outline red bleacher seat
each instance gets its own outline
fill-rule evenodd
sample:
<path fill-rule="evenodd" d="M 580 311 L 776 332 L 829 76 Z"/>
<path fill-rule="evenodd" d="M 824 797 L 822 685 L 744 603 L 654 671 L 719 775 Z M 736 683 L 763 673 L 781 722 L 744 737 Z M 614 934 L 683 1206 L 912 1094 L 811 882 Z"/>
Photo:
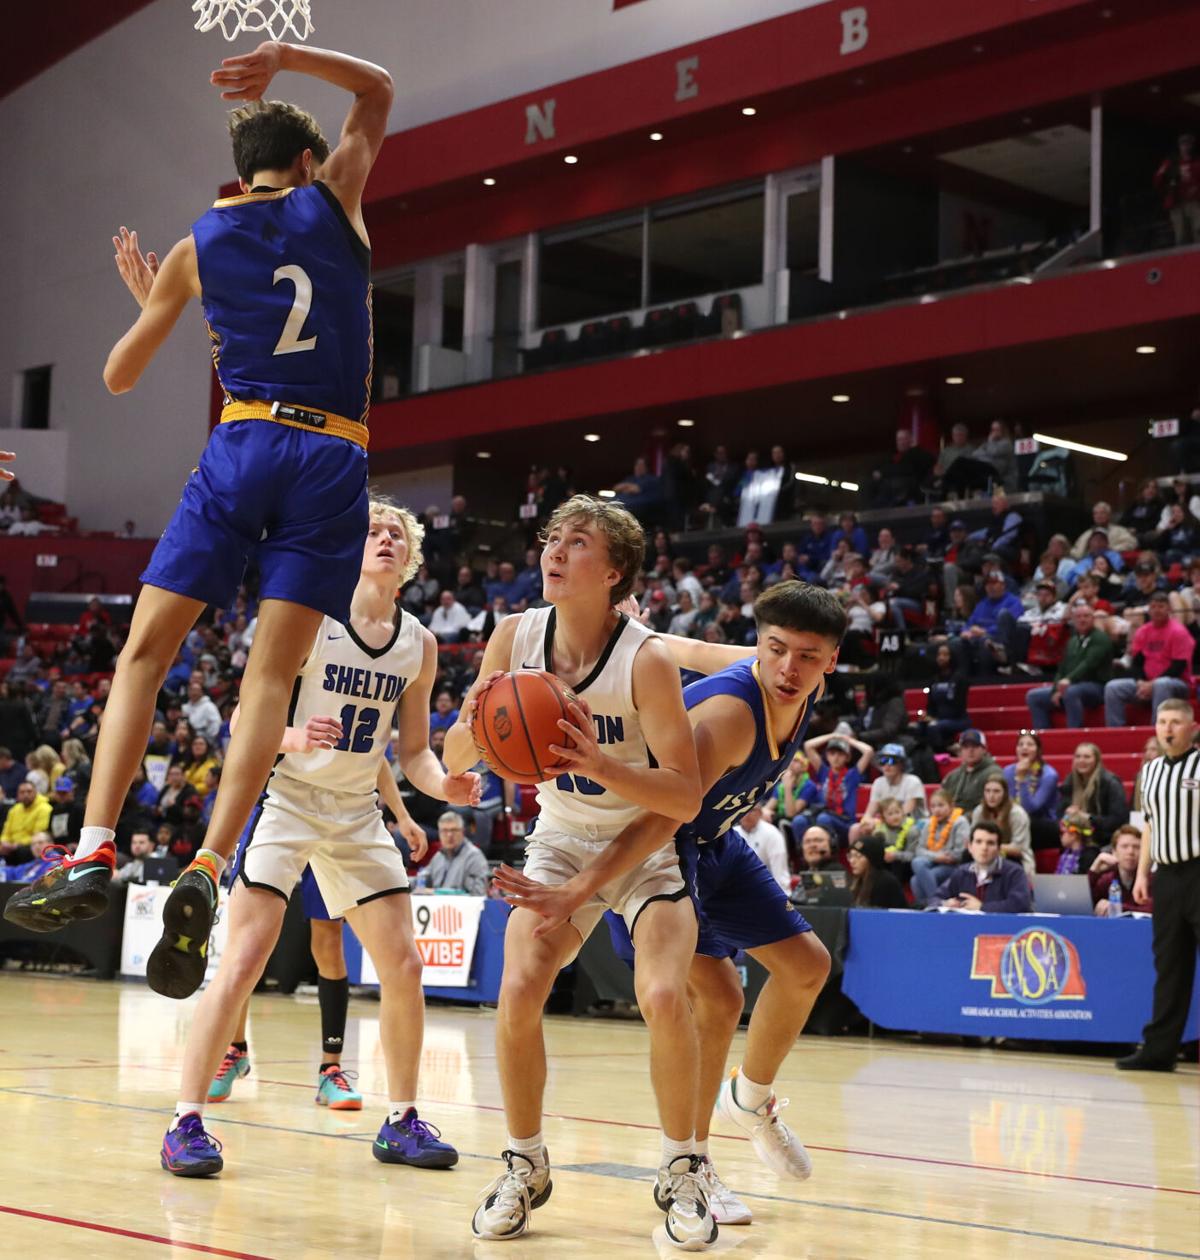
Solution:
<path fill-rule="evenodd" d="M 1034 851 L 1036 873 L 1047 874 L 1054 874 L 1062 851 L 1060 847 L 1040 849 Z"/>

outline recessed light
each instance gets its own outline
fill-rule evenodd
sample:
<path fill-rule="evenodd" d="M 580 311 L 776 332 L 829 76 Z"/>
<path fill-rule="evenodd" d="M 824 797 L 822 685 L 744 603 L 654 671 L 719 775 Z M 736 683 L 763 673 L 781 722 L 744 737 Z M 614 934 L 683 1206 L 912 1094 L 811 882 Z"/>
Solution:
<path fill-rule="evenodd" d="M 694 427 L 695 421 L 689 418 L 682 418 L 677 421 L 678 427 L 683 427 L 687 428 Z"/>
<path fill-rule="evenodd" d="M 964 383 L 964 378 L 960 376 L 949 376 L 945 378 L 945 383 L 949 385 L 960 385 Z"/>
<path fill-rule="evenodd" d="M 755 107 L 751 106 L 742 107 L 742 115 L 748 117 L 752 117 L 756 115 L 757 111 Z"/>
<path fill-rule="evenodd" d="M 563 159 L 566 164 L 572 165 L 577 163 L 579 159 L 576 155 L 565 155 Z"/>
<path fill-rule="evenodd" d="M 491 458 L 491 451 L 481 450 L 476 452 L 477 458 L 482 459 L 487 459 Z"/>
<path fill-rule="evenodd" d="M 495 185 L 497 181 L 494 177 L 485 177 L 482 182 L 486 186 L 490 187 Z"/>
<path fill-rule="evenodd" d="M 1136 349 L 1136 353 L 1143 355 L 1151 355 L 1157 353 L 1157 347 L 1153 345 L 1139 345 Z"/>
<path fill-rule="evenodd" d="M 652 141 L 660 141 L 664 138 L 661 132 L 656 131 L 649 134 L 649 139 Z"/>
<path fill-rule="evenodd" d="M 840 404 L 850 402 L 850 396 L 847 394 L 834 394 L 832 397 L 832 402 Z"/>
<path fill-rule="evenodd" d="M 902 152 L 907 155 L 911 155 L 914 151 L 914 147 L 910 144 L 906 144 L 902 146 Z"/>
<path fill-rule="evenodd" d="M 617 496 L 615 490 L 609 489 L 602 489 L 598 491 L 599 497 L 605 499 L 613 499 Z"/>
<path fill-rule="evenodd" d="M 584 434 L 584 440 L 592 443 L 600 441 L 601 439 L 599 434 L 592 433 Z"/>
<path fill-rule="evenodd" d="M 976 54 L 982 54 L 985 50 L 985 46 L 982 44 L 976 44 L 972 46 L 972 51 Z"/>
<path fill-rule="evenodd" d="M 843 481 L 841 484 L 841 488 L 848 491 L 855 492 L 859 491 L 860 487 L 859 483 L 848 481 Z"/>

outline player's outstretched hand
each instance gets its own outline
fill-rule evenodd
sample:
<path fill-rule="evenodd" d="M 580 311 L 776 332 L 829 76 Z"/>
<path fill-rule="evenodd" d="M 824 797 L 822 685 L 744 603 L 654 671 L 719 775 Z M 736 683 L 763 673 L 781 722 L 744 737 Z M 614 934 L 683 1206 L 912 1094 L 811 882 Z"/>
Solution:
<path fill-rule="evenodd" d="M 573 721 L 560 719 L 556 725 L 568 738 L 569 744 L 551 745 L 549 751 L 559 759 L 570 763 L 571 772 L 592 778 L 601 769 L 605 758 L 598 741 L 591 711 L 585 700 L 578 697 L 567 706 Z"/>
<path fill-rule="evenodd" d="M 123 225 L 119 235 L 111 238 L 116 251 L 115 260 L 119 274 L 140 306 L 144 308 L 159 268 L 159 259 L 153 250 L 144 256 L 139 247 L 137 231 L 131 232 Z"/>
<path fill-rule="evenodd" d="M 475 807 L 480 802 L 482 782 L 478 773 L 472 771 L 457 775 L 446 774 L 443 781 L 443 793 L 448 804 Z"/>
<path fill-rule="evenodd" d="M 223 59 L 220 68 L 212 72 L 209 82 L 222 89 L 221 96 L 223 100 L 238 101 L 253 101 L 261 99 L 275 75 L 279 72 L 281 61 L 281 47 L 276 41 L 264 41 L 251 53 Z"/>
<path fill-rule="evenodd" d="M 639 606 L 636 598 L 630 595 L 615 605 L 615 610 L 620 613 L 625 613 L 633 620 L 649 626 L 649 609 L 643 611 Z"/>
<path fill-rule="evenodd" d="M 343 729 L 339 719 L 329 716 L 315 716 L 308 719 L 303 727 L 304 743 L 303 752 L 311 752 L 323 749 L 332 749 L 342 739 Z"/>
<path fill-rule="evenodd" d="M 570 915 L 586 900 L 571 890 L 569 884 L 550 886 L 536 882 L 503 863 L 493 875 L 493 881 L 506 901 L 515 908 L 525 908 L 541 916 L 541 922 L 534 928 L 533 937 L 538 938 L 546 935 L 569 920 Z"/>
<path fill-rule="evenodd" d="M 0 467 L 0 481 L 11 481 L 15 479 L 15 473 L 8 469 Z M 16 457 L 15 453 L 6 451 L 0 451 L 0 464 L 14 461 Z"/>
<path fill-rule="evenodd" d="M 410 855 L 413 862 L 418 862 L 423 859 L 428 849 L 428 839 L 423 829 L 413 819 L 409 818 L 397 824 L 399 832 L 409 846 Z"/>

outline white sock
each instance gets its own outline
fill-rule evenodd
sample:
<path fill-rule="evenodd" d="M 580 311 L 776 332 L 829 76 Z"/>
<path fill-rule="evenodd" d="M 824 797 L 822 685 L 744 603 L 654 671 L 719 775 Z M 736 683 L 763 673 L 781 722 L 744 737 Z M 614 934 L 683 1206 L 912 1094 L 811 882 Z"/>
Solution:
<path fill-rule="evenodd" d="M 733 1081 L 733 1097 L 738 1106 L 749 1111 L 758 1111 L 769 1099 L 773 1091 L 772 1084 L 760 1084 L 747 1077 L 740 1067 Z"/>
<path fill-rule="evenodd" d="M 99 848 L 102 843 L 115 840 L 115 831 L 104 827 L 90 826 L 81 828 L 80 839 L 77 846 L 75 855 L 76 859 L 88 856 Z"/>
<path fill-rule="evenodd" d="M 694 1154 L 707 1158 L 709 1155 L 709 1146 L 708 1139 L 694 1141 Z"/>
<path fill-rule="evenodd" d="M 196 858 L 205 855 L 213 861 L 217 872 L 218 877 L 224 872 L 226 865 L 226 859 L 211 849 L 203 848 L 196 853 Z"/>
<path fill-rule="evenodd" d="M 516 1138 L 509 1134 L 507 1140 L 507 1149 L 522 1155 L 533 1163 L 535 1167 L 545 1167 L 544 1141 L 542 1131 L 537 1133 L 527 1138 Z"/>
<path fill-rule="evenodd" d="M 410 1109 L 415 1110 L 415 1101 L 393 1101 L 389 1103 L 388 1124 L 395 1125 L 399 1123 Z"/>
<path fill-rule="evenodd" d="M 188 1114 L 194 1112 L 203 1117 L 204 1104 L 180 1100 L 176 1104 L 173 1120 L 169 1127 L 170 1132 L 178 1127 L 182 1118 Z"/>
<path fill-rule="evenodd" d="M 689 1156 L 693 1154 L 695 1144 L 693 1135 L 678 1141 L 671 1139 L 664 1133 L 662 1137 L 662 1147 L 661 1166 L 667 1166 L 673 1160 L 681 1156 Z"/>

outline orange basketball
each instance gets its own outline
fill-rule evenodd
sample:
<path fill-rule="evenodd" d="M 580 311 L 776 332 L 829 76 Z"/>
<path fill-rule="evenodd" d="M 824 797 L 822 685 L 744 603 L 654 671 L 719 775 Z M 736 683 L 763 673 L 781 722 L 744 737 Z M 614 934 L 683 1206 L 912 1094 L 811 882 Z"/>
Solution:
<path fill-rule="evenodd" d="M 481 754 L 498 775 L 513 782 L 535 784 L 553 778 L 569 768 L 569 764 L 559 762 L 549 750 L 551 745 L 564 745 L 569 737 L 556 725 L 560 719 L 573 720 L 567 706 L 574 698 L 573 693 L 552 674 L 541 670 L 521 669 L 507 674 L 487 689 L 479 703 L 474 722 L 475 740 Z"/>

